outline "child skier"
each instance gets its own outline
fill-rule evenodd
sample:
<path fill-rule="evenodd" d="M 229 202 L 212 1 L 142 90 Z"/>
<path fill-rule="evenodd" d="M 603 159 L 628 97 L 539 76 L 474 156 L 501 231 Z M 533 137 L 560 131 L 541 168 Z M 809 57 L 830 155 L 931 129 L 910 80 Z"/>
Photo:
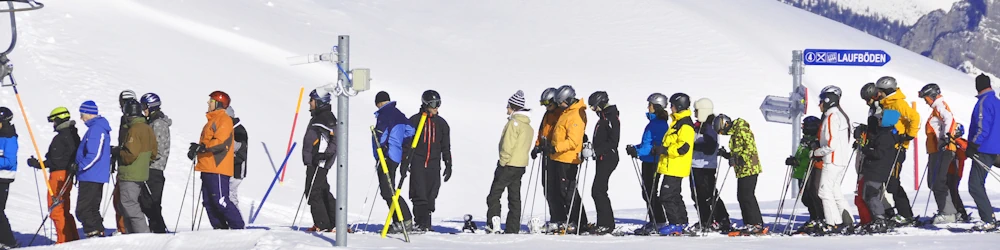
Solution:
<path fill-rule="evenodd" d="M 507 110 L 508 120 L 503 130 L 499 148 L 499 158 L 490 191 L 487 197 L 487 217 L 488 231 L 499 232 L 501 226 L 494 223 L 494 217 L 498 218 L 501 212 L 500 198 L 506 188 L 508 194 L 508 213 L 504 233 L 511 234 L 519 234 L 520 226 L 520 211 L 521 205 L 520 192 L 521 180 L 528 162 L 528 155 L 534 131 L 530 124 L 530 109 L 525 109 L 525 100 L 523 91 L 519 90 L 508 100 Z"/>
<path fill-rule="evenodd" d="M 730 232 L 730 236 L 743 235 L 761 235 L 767 233 L 767 229 L 763 227 L 763 220 L 755 194 L 758 176 L 762 171 L 754 135 L 748 122 L 739 117 L 734 121 L 725 114 L 719 114 L 714 120 L 714 128 L 720 135 L 730 135 L 729 145 L 732 152 L 727 152 L 724 147 L 720 149 L 719 155 L 728 160 L 730 166 L 734 168 L 737 179 L 737 195 L 744 221 L 744 228 L 740 229 L 735 228 Z"/>
<path fill-rule="evenodd" d="M 900 114 L 894 110 L 885 110 L 882 114 L 881 122 L 875 115 L 869 118 L 868 134 L 870 139 L 866 146 L 861 149 L 865 162 L 862 171 L 865 183 L 861 192 L 874 220 L 863 228 L 869 233 L 886 233 L 892 225 L 887 220 L 883 201 L 885 186 L 895 161 L 896 153 L 895 145 L 902 140 L 895 130 L 894 126 L 898 121 Z"/>
<path fill-rule="evenodd" d="M 817 134 L 818 134 L 821 121 L 818 117 L 812 116 L 807 116 L 802 123 L 802 137 L 798 148 L 795 155 L 791 156 L 786 159 L 785 164 L 793 168 L 793 177 L 798 180 L 799 189 L 803 190 L 800 199 L 809 212 L 809 219 L 796 233 L 811 234 L 815 234 L 825 219 L 823 211 L 822 202 L 818 195 L 819 184 L 822 174 L 822 170 L 821 165 L 813 164 L 810 146 L 814 141 L 818 141 Z"/>
<path fill-rule="evenodd" d="M 50 172 L 49 182 L 56 194 L 61 196 L 55 199 L 52 195 L 48 196 L 49 206 L 52 207 L 50 217 L 56 226 L 57 234 L 57 243 L 63 243 L 78 240 L 79 236 L 76 226 L 75 219 L 71 213 L 70 198 L 72 183 L 76 170 L 75 158 L 77 149 L 80 144 L 80 137 L 75 126 L 75 122 L 71 120 L 71 115 L 66 107 L 57 107 L 51 111 L 47 119 L 57 133 L 49 145 L 49 149 L 43 161 Z M 40 169 L 40 161 L 33 156 L 28 159 L 28 166 Z M 53 203 L 58 199 L 59 204 L 53 207 Z"/>
<path fill-rule="evenodd" d="M 660 93 L 653 93 L 647 99 L 647 111 L 646 116 L 649 121 L 644 130 L 642 135 L 642 139 L 640 145 L 626 145 L 627 154 L 634 158 L 639 158 L 641 162 L 640 170 L 643 200 L 646 201 L 648 223 L 634 232 L 638 235 L 648 235 L 656 232 L 661 227 L 665 226 L 666 220 L 662 206 L 652 198 L 658 197 L 658 190 L 656 187 L 659 180 L 658 174 L 656 173 L 660 156 L 653 151 L 654 145 L 662 142 L 662 138 L 669 128 L 669 114 L 664 111 L 668 104 L 668 98 Z"/>

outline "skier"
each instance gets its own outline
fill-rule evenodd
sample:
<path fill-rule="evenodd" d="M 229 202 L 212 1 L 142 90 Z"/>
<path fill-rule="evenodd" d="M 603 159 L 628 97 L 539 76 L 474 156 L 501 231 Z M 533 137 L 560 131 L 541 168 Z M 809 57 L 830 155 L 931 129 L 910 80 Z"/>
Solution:
<path fill-rule="evenodd" d="M 553 88 L 546 88 L 542 93 L 539 101 L 541 106 L 544 106 L 546 110 L 539 125 L 537 137 L 533 148 L 530 154 L 533 160 L 543 153 L 541 149 L 551 143 L 552 131 L 562 111 L 562 110 L 554 101 L 557 89 Z M 550 173 L 553 160 L 546 155 L 543 156 L 541 164 L 541 174 L 543 194 L 548 194 L 547 185 L 548 181 L 547 177 Z M 550 205 L 554 204 L 551 199 L 556 198 L 545 195 L 546 201 L 549 205 L 549 218 L 556 218 L 557 214 L 564 213 L 562 209 Z"/>
<path fill-rule="evenodd" d="M 786 159 L 785 164 L 793 168 L 793 177 L 798 180 L 799 189 L 803 190 L 801 200 L 803 204 L 807 209 L 809 213 L 809 220 L 795 233 L 808 234 L 815 234 L 825 219 L 822 202 L 819 196 L 819 183 L 822 177 L 822 164 L 814 164 L 810 155 L 811 151 L 810 145 L 815 141 L 819 141 L 817 137 L 821 124 L 821 119 L 815 116 L 809 116 L 803 119 L 802 125 L 802 136 L 795 155 L 791 156 Z"/>
<path fill-rule="evenodd" d="M 620 126 L 619 113 L 616 105 L 609 104 L 608 92 L 596 91 L 588 98 L 591 110 L 598 114 L 599 119 L 595 125 L 592 142 L 594 155 L 596 159 L 596 174 L 593 181 L 592 194 L 597 212 L 597 224 L 591 227 L 590 234 L 601 235 L 612 233 L 615 229 L 614 213 L 608 193 L 609 178 L 618 165 L 619 159 L 617 147 L 620 139 Z"/>
<path fill-rule="evenodd" d="M 162 199 L 165 181 L 164 171 L 168 161 L 170 150 L 170 127 L 172 124 L 172 120 L 164 114 L 160 107 L 161 103 L 160 97 L 154 93 L 148 93 L 143 95 L 140 99 L 144 114 L 147 119 L 147 124 L 152 127 L 157 143 L 157 157 L 150 163 L 149 178 L 142 187 L 142 191 L 140 195 L 140 201 L 143 213 L 147 216 L 150 229 L 153 233 L 166 233 L 167 229 L 162 214 Z"/>
<path fill-rule="evenodd" d="M 895 158 L 897 163 L 887 184 L 887 191 L 891 194 L 894 201 L 897 215 L 893 219 L 894 223 L 903 226 L 913 225 L 913 214 L 909 199 L 904 189 L 900 184 L 900 176 L 902 168 L 902 164 L 906 158 L 906 152 L 911 141 L 916 137 L 919 130 L 919 123 L 920 119 L 919 115 L 906 101 L 902 90 L 898 88 L 895 78 L 888 76 L 884 76 L 876 81 L 875 86 L 878 90 L 875 99 L 879 101 L 881 107 L 887 110 L 897 110 L 901 115 L 900 121 L 896 126 L 897 131 L 902 136 L 901 141 L 897 148 L 899 152 L 899 156 Z"/>
<path fill-rule="evenodd" d="M 742 118 L 738 118 L 734 121 L 725 114 L 720 114 L 715 117 L 713 126 L 718 134 L 730 136 L 729 142 L 730 152 L 723 148 L 719 148 L 719 155 L 728 160 L 729 165 L 734 169 L 737 180 L 737 196 L 744 222 L 744 229 L 734 229 L 730 232 L 730 236 L 741 235 L 761 235 L 767 233 L 767 229 L 763 227 L 763 220 L 755 194 L 758 177 L 762 170 L 754 135 L 748 122 Z"/>
<path fill-rule="evenodd" d="M 819 181 L 819 196 L 822 201 L 826 223 L 821 234 L 842 233 L 850 234 L 853 229 L 853 218 L 847 210 L 848 205 L 841 192 L 841 183 L 849 164 L 851 152 L 851 124 L 849 118 L 840 106 L 840 100 L 842 96 L 842 90 L 838 87 L 832 85 L 822 88 L 820 95 L 820 108 L 823 114 L 818 141 L 812 143 L 810 147 L 813 151 L 812 155 L 816 161 L 821 161 L 823 172 Z"/>
<path fill-rule="evenodd" d="M 377 143 L 383 147 L 389 176 L 385 176 L 380 166 L 376 165 L 376 170 L 379 176 L 380 194 L 390 208 L 394 194 L 395 180 L 395 172 L 398 167 L 401 178 L 406 176 L 408 172 L 405 166 L 400 164 L 403 160 L 403 147 L 410 147 L 403 145 L 405 138 L 415 135 L 415 128 L 411 126 L 405 115 L 396 108 L 396 102 L 390 100 L 389 94 L 382 90 L 375 96 L 375 104 L 378 110 L 374 113 L 377 119 L 375 127 L 377 137 L 379 141 L 372 141 L 373 154 L 377 163 L 379 159 L 377 152 Z M 403 222 L 398 221 L 397 216 L 392 216 L 393 224 L 389 231 L 393 233 L 401 232 L 404 228 L 408 231 L 413 231 L 412 214 L 404 198 L 400 196 L 398 200 L 398 204 L 403 216 Z"/>
<path fill-rule="evenodd" d="M 548 170 L 547 178 L 550 183 L 546 189 L 551 209 L 550 212 L 554 212 L 548 228 L 550 232 L 561 230 L 571 234 L 578 232 L 576 225 L 588 225 L 586 213 L 582 205 L 582 201 L 576 186 L 577 181 L 577 175 L 581 161 L 580 154 L 583 149 L 586 122 L 585 102 L 576 98 L 575 89 L 568 85 L 563 85 L 557 90 L 553 102 L 563 109 L 552 129 L 549 144 L 540 146 L 542 150 L 551 160 Z"/>
<path fill-rule="evenodd" d="M 125 142 L 127 135 L 128 127 L 130 120 L 125 113 L 125 107 L 128 102 L 136 100 L 136 95 L 134 91 L 127 89 L 119 93 L 119 107 L 123 114 L 120 118 L 118 138 L 117 145 L 111 147 L 111 169 L 110 173 L 115 173 L 119 165 L 122 165 L 121 161 L 120 152 L 121 148 Z M 127 222 L 125 217 L 123 216 L 124 212 L 120 210 L 120 206 L 114 206 L 116 222 L 117 233 L 123 234 L 128 233 L 126 225 Z M 116 181 L 112 194 L 113 204 L 121 204 L 118 189 L 119 186 Z"/>
<path fill-rule="evenodd" d="M 664 177 L 660 185 L 659 200 L 662 205 L 669 224 L 658 229 L 660 235 L 677 235 L 685 232 L 688 222 L 688 218 L 682 195 L 681 183 L 683 178 L 691 175 L 691 167 L 695 137 L 694 122 L 692 121 L 690 107 L 691 102 L 689 96 L 683 93 L 675 93 L 669 99 L 671 110 L 671 124 L 660 143 L 656 144 L 653 150 L 659 158 L 657 173 Z"/>
<path fill-rule="evenodd" d="M 968 146 L 968 142 L 964 137 L 963 139 L 965 129 L 963 125 L 959 124 L 955 132 L 956 156 L 956 160 L 951 162 L 950 163 L 948 171 L 947 183 L 952 204 L 956 208 L 958 215 L 958 221 L 965 223 L 971 222 L 970 214 L 966 210 L 958 189 L 964 170 L 965 163 L 967 159 L 966 149 Z"/>
<path fill-rule="evenodd" d="M 872 222 L 865 225 L 864 229 L 869 233 L 885 233 L 893 226 L 887 219 L 883 202 L 885 185 L 894 166 L 894 160 L 896 153 L 896 146 L 901 139 L 894 127 L 900 117 L 900 113 L 894 110 L 887 110 L 881 114 L 881 121 L 875 116 L 869 116 L 868 129 L 869 142 L 861 149 L 865 162 L 862 171 L 865 183 L 859 192 L 863 194 L 863 198 L 871 212 Z"/>
<path fill-rule="evenodd" d="M 519 234 L 521 216 L 520 212 L 521 204 L 520 187 L 522 178 L 525 172 L 525 168 L 528 164 L 528 155 L 531 145 L 531 140 L 534 130 L 530 124 L 530 109 L 525 108 L 525 100 L 523 91 L 519 90 L 508 99 L 507 112 L 508 118 L 501 137 L 499 147 L 499 157 L 487 201 L 488 230 L 499 233 L 500 225 L 494 223 L 494 217 L 499 218 L 501 211 L 500 198 L 506 188 L 508 195 L 508 212 L 504 234 Z"/>
<path fill-rule="evenodd" d="M 718 134 L 713 127 L 715 115 L 713 111 L 713 102 L 707 98 L 701 98 L 694 103 L 694 112 L 697 119 L 694 126 L 696 131 L 692 165 L 692 197 L 699 215 L 699 222 L 690 228 L 697 231 L 729 232 L 731 223 L 723 201 L 716 195 L 720 193 L 716 190 L 718 159 L 717 153 L 719 148 Z"/>
<path fill-rule="evenodd" d="M 930 174 L 927 185 L 932 190 L 938 209 L 937 214 L 933 219 L 933 224 L 955 223 L 958 219 L 957 210 L 951 200 L 946 176 L 949 166 L 954 159 L 957 150 L 954 141 L 957 124 L 947 103 L 943 100 L 939 86 L 932 83 L 924 86 L 917 95 L 926 102 L 932 109 L 932 113 L 925 126 L 926 132 L 926 150 L 929 155 L 926 169 Z"/>
<path fill-rule="evenodd" d="M 309 94 L 310 98 L 309 102 L 311 118 L 303 140 L 305 144 L 302 149 L 303 161 L 306 167 L 306 182 L 305 190 L 313 220 L 314 226 L 307 230 L 311 232 L 333 232 L 336 225 L 336 200 L 331 192 L 331 188 L 328 182 L 328 174 L 336 160 L 336 148 L 335 131 L 337 120 L 331 110 L 331 103 L 332 95 L 323 89 L 314 89 Z"/>
<path fill-rule="evenodd" d="M 117 176 L 117 185 L 116 192 L 119 202 L 115 204 L 122 213 L 126 233 L 149 233 L 150 231 L 145 215 L 142 211 L 139 202 L 139 198 L 144 182 L 148 180 L 149 174 L 149 167 L 152 161 L 158 157 L 157 141 L 153 131 L 142 114 L 141 104 L 136 100 L 130 100 L 125 103 L 124 115 L 130 119 L 127 127 L 125 144 L 120 146 L 119 170 Z"/>
<path fill-rule="evenodd" d="M 241 123 L 241 119 L 236 116 L 235 111 L 231 105 L 226 110 L 227 115 L 233 120 L 234 126 L 234 144 L 235 148 L 234 159 L 234 171 L 233 176 L 230 180 L 230 191 L 229 196 L 234 205 L 239 209 L 238 190 L 241 183 L 247 174 L 247 166 L 246 162 L 248 158 L 248 135 L 246 129 Z"/>
<path fill-rule="evenodd" d="M 49 145 L 48 151 L 45 155 L 44 162 L 50 172 L 49 184 L 59 197 L 55 199 L 52 194 L 48 196 L 48 205 L 51 209 L 50 217 L 56 227 L 57 233 L 57 244 L 78 240 L 79 236 L 76 226 L 75 217 L 70 213 L 71 205 L 70 196 L 73 183 L 73 177 L 76 173 L 75 155 L 80 144 L 80 137 L 68 109 L 64 107 L 57 107 L 51 111 L 47 119 L 52 124 L 56 134 Z M 33 156 L 26 161 L 29 167 L 41 169 L 38 159 Z M 58 200 L 58 205 L 52 206 Z"/>
<path fill-rule="evenodd" d="M 413 214 L 415 222 L 414 231 L 419 232 L 432 231 L 432 214 L 436 209 L 435 202 L 441 186 L 441 178 L 444 177 L 444 183 L 452 177 L 452 159 L 450 133 L 450 127 L 444 118 L 440 116 L 438 112 L 442 102 L 439 93 L 433 90 L 428 90 L 423 93 L 421 98 L 422 102 L 420 112 L 411 116 L 409 120 L 410 124 L 419 124 L 422 116 L 426 114 L 426 120 L 421 134 L 413 136 L 410 140 L 418 140 L 417 148 L 404 147 L 404 152 L 412 157 L 408 162 L 408 169 L 413 175 L 410 181 L 410 198 L 413 204 Z M 443 160 L 445 167 L 442 173 L 440 164 Z M 408 141 L 405 145 L 412 145 Z"/>
<path fill-rule="evenodd" d="M 0 193 L 0 248 L 7 249 L 18 247 L 18 244 L 15 238 L 5 211 L 8 197 L 10 184 L 15 180 L 17 168 L 17 155 L 18 147 L 16 130 L 12 124 L 13 114 L 9 108 L 5 107 L 0 107 L 0 189 L 3 189 Z"/>
<path fill-rule="evenodd" d="M 985 188 L 985 180 L 990 171 L 992 166 L 1000 166 L 1000 136 L 997 136 L 1000 131 L 1000 121 L 996 120 L 995 112 L 1000 109 L 1000 101 L 992 87 L 990 78 L 981 73 L 976 79 L 976 88 L 979 94 L 977 103 L 973 110 L 966 152 L 973 160 L 973 165 L 970 171 L 969 191 L 976 204 L 982 221 L 972 228 L 976 231 L 992 231 L 997 229 L 998 224 L 993 214 L 993 209 Z"/>
<path fill-rule="evenodd" d="M 110 136 L 111 128 L 108 121 L 103 117 L 99 115 L 99 109 L 94 101 L 89 100 L 82 103 L 79 109 L 81 119 L 88 128 L 81 140 L 77 150 L 75 162 L 78 167 L 77 179 L 79 183 L 79 188 L 76 213 L 83 227 L 86 238 L 106 236 L 100 211 L 104 185 L 109 182 L 112 161 L 111 156 Z"/>
<path fill-rule="evenodd" d="M 234 165 L 234 152 L 233 123 L 231 118 L 225 113 L 225 109 L 230 106 L 231 100 L 227 93 L 220 91 L 214 91 L 209 96 L 206 116 L 207 122 L 203 128 L 200 138 L 199 143 L 191 143 L 187 156 L 192 160 L 197 159 L 195 170 L 201 172 L 203 203 L 210 222 L 214 229 L 243 229 L 245 225 L 240 212 L 229 198 L 229 180 L 233 174 Z"/>
<path fill-rule="evenodd" d="M 640 145 L 626 145 L 626 152 L 633 158 L 639 158 L 641 162 L 641 172 L 642 198 L 646 202 L 648 223 L 634 232 L 638 235 L 648 235 L 654 233 L 658 233 L 659 228 L 665 226 L 667 221 L 661 205 L 652 198 L 659 197 L 657 188 L 659 181 L 659 176 L 656 172 L 658 168 L 659 155 L 653 152 L 654 144 L 658 144 L 662 143 L 663 138 L 670 126 L 668 122 L 670 116 L 665 110 L 668 105 L 668 99 L 665 95 L 658 93 L 653 93 L 647 99 L 647 111 L 646 116 L 649 122 L 645 127 L 642 135 L 642 139 Z"/>

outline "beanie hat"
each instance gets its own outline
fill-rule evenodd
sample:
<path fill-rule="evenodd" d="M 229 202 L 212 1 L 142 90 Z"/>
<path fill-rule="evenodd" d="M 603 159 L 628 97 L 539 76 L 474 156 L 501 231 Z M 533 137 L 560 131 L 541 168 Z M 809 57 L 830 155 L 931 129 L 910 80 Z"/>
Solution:
<path fill-rule="evenodd" d="M 518 111 L 524 110 L 525 104 L 525 99 L 524 94 L 522 90 L 518 90 L 517 92 L 508 99 L 508 103 L 513 110 Z"/>
<path fill-rule="evenodd" d="M 226 113 L 229 117 L 234 118 L 236 117 L 234 109 L 233 110 L 232 106 L 230 106 L 226 108 Z"/>
<path fill-rule="evenodd" d="M 984 90 L 988 88 L 992 88 L 991 83 L 991 79 L 987 76 L 982 73 L 975 78 L 977 92 L 981 92 Z"/>
<path fill-rule="evenodd" d="M 91 100 L 87 100 L 81 104 L 79 111 L 83 114 L 98 115 L 98 111 L 99 111 L 97 104 L 93 101 Z"/>
<path fill-rule="evenodd" d="M 710 99 L 706 98 L 701 98 L 695 102 L 694 107 L 695 111 L 699 114 L 697 117 L 698 121 L 707 122 L 708 116 L 712 115 L 714 111 L 713 112 L 714 107 L 713 103 Z"/>
<path fill-rule="evenodd" d="M 375 97 L 375 104 L 382 103 L 380 102 L 390 101 L 390 97 L 388 93 L 384 91 L 381 91 L 377 93 Z"/>

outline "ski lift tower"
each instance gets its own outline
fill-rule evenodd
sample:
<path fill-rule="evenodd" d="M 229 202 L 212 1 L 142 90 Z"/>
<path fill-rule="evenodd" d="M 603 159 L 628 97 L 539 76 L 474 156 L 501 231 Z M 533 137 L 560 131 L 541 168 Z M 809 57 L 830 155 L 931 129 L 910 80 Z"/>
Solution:
<path fill-rule="evenodd" d="M 333 47 L 332 51 L 324 54 L 314 54 L 288 58 L 288 64 L 296 65 L 320 62 L 330 62 L 335 64 L 338 70 L 338 78 L 336 82 L 322 86 L 321 89 L 337 96 L 337 121 L 335 134 L 337 146 L 337 182 L 336 223 L 335 228 L 339 229 L 336 233 L 336 246 L 346 247 L 348 230 L 347 221 L 348 185 L 348 135 L 349 113 L 349 98 L 369 89 L 370 76 L 369 69 L 364 68 L 350 69 L 349 64 L 350 45 L 349 36 L 342 35 L 338 37 L 338 45 Z"/>

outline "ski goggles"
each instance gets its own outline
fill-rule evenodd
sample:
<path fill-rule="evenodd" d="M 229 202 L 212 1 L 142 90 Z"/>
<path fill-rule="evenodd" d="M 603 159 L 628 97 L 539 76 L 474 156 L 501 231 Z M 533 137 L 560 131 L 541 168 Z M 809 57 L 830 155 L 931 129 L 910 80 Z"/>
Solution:
<path fill-rule="evenodd" d="M 541 100 L 540 103 L 540 105 L 545 106 L 547 106 L 553 103 L 551 100 Z"/>
<path fill-rule="evenodd" d="M 51 122 L 55 122 L 55 119 L 62 118 L 68 118 L 70 114 L 69 112 L 62 112 L 54 114 L 53 114 L 47 117 L 47 121 L 51 123 Z"/>
<path fill-rule="evenodd" d="M 427 101 L 423 103 L 430 108 L 439 108 L 441 105 L 441 100 L 430 100 L 432 101 Z"/>

